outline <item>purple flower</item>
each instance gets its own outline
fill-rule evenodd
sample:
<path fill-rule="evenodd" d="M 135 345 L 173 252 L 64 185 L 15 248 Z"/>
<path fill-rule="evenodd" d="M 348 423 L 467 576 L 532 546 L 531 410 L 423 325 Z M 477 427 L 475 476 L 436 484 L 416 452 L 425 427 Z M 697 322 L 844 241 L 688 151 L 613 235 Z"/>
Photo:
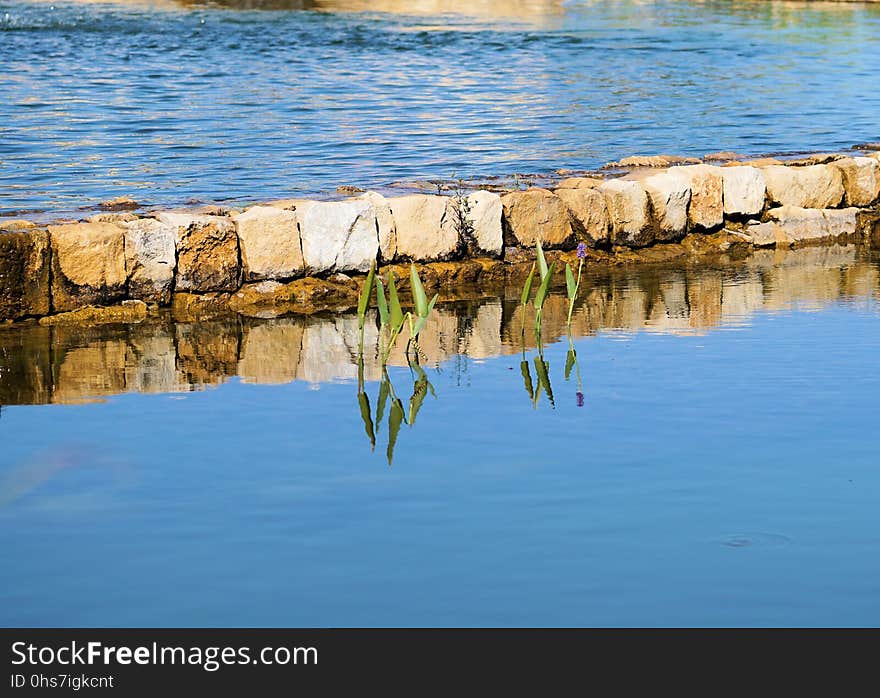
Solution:
<path fill-rule="evenodd" d="M 582 242 L 577 245 L 577 259 L 585 259 L 586 255 L 586 247 L 587 247 L 585 243 Z"/>
<path fill-rule="evenodd" d="M 584 405 L 584 396 L 582 392 L 578 391 L 576 394 L 576 401 L 577 407 L 583 407 Z"/>

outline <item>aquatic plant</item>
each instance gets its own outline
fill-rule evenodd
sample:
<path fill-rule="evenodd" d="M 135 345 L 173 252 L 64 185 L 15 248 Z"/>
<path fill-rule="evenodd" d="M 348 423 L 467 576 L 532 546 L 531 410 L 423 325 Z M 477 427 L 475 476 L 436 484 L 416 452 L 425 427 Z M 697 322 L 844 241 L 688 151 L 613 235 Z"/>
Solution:
<path fill-rule="evenodd" d="M 405 409 L 403 401 L 396 393 L 386 366 L 382 366 L 382 373 L 379 388 L 374 421 L 369 398 L 365 389 L 363 354 L 360 352 L 358 359 L 358 400 L 360 413 L 366 434 L 370 442 L 371 450 L 375 450 L 376 440 L 385 416 L 386 408 L 390 401 L 390 409 L 388 415 L 388 441 L 386 449 L 386 458 L 389 466 L 393 464 L 394 451 L 396 446 L 401 426 L 406 423 L 411 427 L 415 425 L 417 417 L 428 394 L 436 397 L 436 393 L 424 370 L 415 360 L 408 363 L 415 376 L 412 395 L 409 399 L 408 409 Z"/>
<path fill-rule="evenodd" d="M 551 405 L 555 409 L 555 401 L 550 380 L 550 368 L 549 363 L 544 358 L 543 353 L 539 347 L 538 355 L 534 357 L 533 362 L 535 370 L 536 384 L 532 379 L 531 370 L 529 362 L 524 354 L 520 366 L 526 392 L 534 408 L 537 408 L 542 390 L 546 394 Z"/>
<path fill-rule="evenodd" d="M 576 280 L 570 265 L 566 262 L 565 271 L 567 292 L 569 303 L 567 318 L 567 325 L 570 329 L 572 313 L 577 297 L 580 285 L 584 260 L 586 256 L 586 244 L 582 242 L 577 245 L 578 270 Z"/>
<path fill-rule="evenodd" d="M 412 345 L 419 353 L 418 337 L 428 321 L 438 298 L 437 293 L 429 302 L 422 282 L 414 264 L 411 264 L 410 281 L 415 311 L 404 314 L 400 302 L 393 271 L 389 269 L 387 279 L 387 296 L 381 278 L 376 278 L 377 305 L 380 318 L 380 336 L 389 335 L 380 353 L 382 366 L 386 364 L 391 351 L 405 326 L 408 326 L 410 334 L 406 349 L 407 356 Z"/>
<path fill-rule="evenodd" d="M 536 269 L 539 275 L 539 285 L 532 303 L 536 311 L 535 322 L 535 329 L 536 341 L 540 349 L 542 343 L 541 338 L 542 310 L 547 296 L 555 265 L 555 261 L 548 266 L 539 240 L 536 246 L 537 262 L 533 264 L 529 274 L 525 282 L 521 296 L 521 304 L 524 312 L 528 302 L 535 277 Z M 523 336 L 525 331 L 525 320 L 524 318 L 522 332 Z"/>
<path fill-rule="evenodd" d="M 576 403 L 578 407 L 583 407 L 584 403 L 584 399 L 581 373 L 576 351 L 574 347 L 572 336 L 569 328 L 568 336 L 569 348 L 567 354 L 564 374 L 566 382 L 570 379 L 572 368 L 576 370 L 577 382 Z"/>
<path fill-rule="evenodd" d="M 421 351 L 418 345 L 418 337 L 430 318 L 438 297 L 438 293 L 429 301 L 416 267 L 412 264 L 410 270 L 410 280 L 414 307 L 413 311 L 404 313 L 400 302 L 394 273 L 389 269 L 386 280 L 387 289 L 380 276 L 375 274 L 375 264 L 371 266 L 359 298 L 358 309 L 359 346 L 358 353 L 358 398 L 359 408 L 365 431 L 370 441 L 371 449 L 375 448 L 377 434 L 381 426 L 389 401 L 387 460 L 391 466 L 401 424 L 414 425 L 427 393 L 436 395 L 433 387 L 418 362 Z M 374 422 L 369 398 L 365 389 L 363 351 L 364 331 L 367 310 L 373 287 L 376 291 L 376 302 L 379 315 L 381 347 L 379 351 L 382 370 Z M 416 376 L 408 411 L 404 407 L 403 402 L 396 394 L 387 369 L 389 355 L 405 326 L 409 328 L 409 339 L 407 343 L 406 353 L 409 366 Z M 416 349 L 415 358 L 410 358 L 410 346 Z"/>
<path fill-rule="evenodd" d="M 386 457 L 389 467 L 393 461 L 393 454 L 401 425 L 405 418 L 404 408 L 402 402 L 395 392 L 386 368 L 383 365 L 377 403 L 376 420 L 376 428 L 378 432 L 384 416 L 386 405 L 390 399 L 391 404 L 388 421 L 389 425 L 389 435 L 386 450 Z"/>
<path fill-rule="evenodd" d="M 389 467 L 393 462 L 393 456 L 395 447 L 401 424 L 405 418 L 404 409 L 400 398 L 392 398 L 391 407 L 389 417 L 389 439 L 386 451 L 386 457 Z"/>
<path fill-rule="evenodd" d="M 427 394 L 430 392 L 432 396 L 436 397 L 436 393 L 425 372 L 416 360 L 409 363 L 410 369 L 416 373 L 413 389 L 413 393 L 410 399 L 407 423 L 411 427 L 415 424 L 416 418 Z"/>
<path fill-rule="evenodd" d="M 375 447 L 376 439 L 371 413 L 369 398 L 365 390 L 364 370 L 364 366 L 362 346 L 362 336 L 361 339 L 361 345 L 358 356 L 358 400 L 361 417 L 364 424 L 365 431 L 370 441 L 372 451 Z"/>
<path fill-rule="evenodd" d="M 535 390 L 533 401 L 534 407 L 538 407 L 537 406 L 542 388 L 546 394 L 550 403 L 551 407 L 555 408 L 555 402 L 550 381 L 550 368 L 549 363 L 544 359 L 542 351 L 534 358 L 535 371 L 538 380 L 538 384 Z"/>
<path fill-rule="evenodd" d="M 436 294 L 429 302 L 424 287 L 414 264 L 411 264 L 410 271 L 411 290 L 415 308 L 415 315 L 408 313 L 407 316 L 409 321 L 410 337 L 407 347 L 407 356 L 410 344 L 414 344 L 418 351 L 418 337 L 424 327 L 428 321 L 438 298 L 440 294 Z"/>
<path fill-rule="evenodd" d="M 521 372 L 523 379 L 526 392 L 530 400 L 532 400 L 535 393 L 530 371 L 529 362 L 525 359 L 525 355 L 523 352 L 523 358 L 520 363 Z"/>
<path fill-rule="evenodd" d="M 359 338 L 359 345 L 362 350 L 363 345 L 365 322 L 367 309 L 372 292 L 375 276 L 375 262 L 373 262 L 364 283 L 358 302 L 357 311 Z"/>
<path fill-rule="evenodd" d="M 537 264 L 539 275 L 539 285 L 534 298 L 533 303 L 536 312 L 535 323 L 535 331 L 536 341 L 540 350 L 542 343 L 541 333 L 543 308 L 549 291 L 549 287 L 555 266 L 555 261 L 548 266 L 539 240 L 536 247 L 537 255 Z"/>
<path fill-rule="evenodd" d="M 391 351 L 404 326 L 405 317 L 400 304 L 393 271 L 389 269 L 387 278 L 388 288 L 388 294 L 386 299 L 385 289 L 380 279 L 377 279 L 377 303 L 380 319 L 380 334 L 383 344 L 380 354 L 381 358 L 381 364 L 385 366 Z"/>

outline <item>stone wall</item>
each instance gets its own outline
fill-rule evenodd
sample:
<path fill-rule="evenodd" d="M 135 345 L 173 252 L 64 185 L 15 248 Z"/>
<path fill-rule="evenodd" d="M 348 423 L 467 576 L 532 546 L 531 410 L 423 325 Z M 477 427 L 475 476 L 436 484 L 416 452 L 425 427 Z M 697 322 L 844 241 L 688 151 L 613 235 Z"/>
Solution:
<path fill-rule="evenodd" d="M 678 243 L 687 237 L 725 233 L 729 238 L 754 247 L 783 247 L 868 238 L 877 227 L 880 192 L 880 152 L 865 156 L 820 155 L 785 163 L 770 159 L 728 162 L 724 166 L 704 163 L 667 166 L 669 158 L 633 158 L 605 176 L 568 177 L 550 187 L 498 192 L 480 190 L 464 195 L 409 194 L 389 197 L 372 191 L 340 201 L 287 200 L 258 205 L 240 211 L 209 207 L 193 211 L 157 211 L 141 217 L 132 213 L 102 213 L 83 221 L 63 221 L 43 227 L 25 220 L 0 222 L 0 321 L 68 313 L 87 306 L 200 304 L 224 307 L 277 305 L 280 294 L 285 312 L 305 311 L 323 296 L 356 294 L 349 275 L 365 273 L 373 263 L 440 262 L 466 259 L 515 260 L 540 240 L 547 249 L 572 250 L 580 241 L 598 253 L 590 258 L 597 261 L 636 250 Z"/>

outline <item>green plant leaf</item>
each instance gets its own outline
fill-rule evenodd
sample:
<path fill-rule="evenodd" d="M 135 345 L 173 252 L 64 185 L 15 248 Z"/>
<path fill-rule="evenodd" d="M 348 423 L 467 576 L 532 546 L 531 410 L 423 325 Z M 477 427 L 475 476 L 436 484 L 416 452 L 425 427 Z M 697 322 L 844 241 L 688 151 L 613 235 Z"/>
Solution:
<path fill-rule="evenodd" d="M 524 307 L 528 303 L 529 297 L 531 293 L 531 289 L 533 284 L 536 268 L 536 264 L 533 263 L 531 270 L 526 280 L 521 297 L 521 303 Z"/>
<path fill-rule="evenodd" d="M 386 403 L 390 391 L 389 380 L 384 376 L 380 384 L 377 404 L 376 423 L 376 430 L 378 431 L 380 427 L 384 414 Z"/>
<path fill-rule="evenodd" d="M 411 328 L 411 336 L 414 341 L 417 338 L 427 322 L 427 318 L 419 317 L 415 322 Z"/>
<path fill-rule="evenodd" d="M 573 272 L 570 264 L 566 263 L 565 269 L 565 273 L 568 297 L 570 300 L 574 300 L 577 292 L 577 286 Z"/>
<path fill-rule="evenodd" d="M 366 278 L 360 295 L 357 309 L 359 330 L 364 329 L 366 311 L 372 291 L 375 274 L 375 262 L 373 262 Z"/>
<path fill-rule="evenodd" d="M 534 357 L 535 368 L 539 383 L 539 388 L 543 388 L 546 393 L 551 404 L 555 408 L 555 404 L 549 377 L 549 364 L 539 356 Z"/>
<path fill-rule="evenodd" d="M 376 431 L 378 432 L 380 427 L 382 426 L 382 419 L 385 415 L 385 404 L 388 400 L 388 381 L 384 380 L 379 384 L 379 399 L 376 404 Z"/>
<path fill-rule="evenodd" d="M 539 310 L 542 309 L 547 296 L 555 265 L 554 261 L 550 266 L 546 275 L 542 279 L 537 292 L 536 293 L 534 301 L 534 307 Z"/>
<path fill-rule="evenodd" d="M 388 325 L 389 319 L 389 310 L 383 284 L 380 277 L 375 278 L 376 286 L 377 303 L 380 319 L 380 323 L 383 327 Z"/>
<path fill-rule="evenodd" d="M 388 297 L 390 314 L 389 316 L 391 327 L 399 329 L 403 326 L 404 318 L 397 291 L 393 271 L 389 270 L 388 277 Z"/>
<path fill-rule="evenodd" d="M 428 303 L 425 291 L 422 283 L 414 264 L 411 264 L 410 272 L 411 280 L 411 289 L 417 317 L 426 317 L 428 310 Z"/>
<path fill-rule="evenodd" d="M 379 399 L 376 405 L 376 431 L 379 431 L 379 428 L 382 423 L 382 419 L 385 415 L 385 404 L 388 400 L 388 396 L 391 391 L 390 381 L 387 376 L 382 376 L 382 381 L 379 385 Z"/>
<path fill-rule="evenodd" d="M 522 360 L 520 364 L 521 368 L 521 372 L 523 377 L 525 389 L 530 399 L 532 399 L 534 395 L 534 389 L 531 377 L 529 362 L 526 360 Z"/>
<path fill-rule="evenodd" d="M 545 258 L 540 240 L 538 240 L 536 246 L 538 269 L 539 269 L 540 279 L 543 281 L 548 274 L 548 266 Z"/>
<path fill-rule="evenodd" d="M 431 313 L 438 298 L 439 294 L 436 293 L 428 305 L 426 314 L 417 319 L 412 329 L 412 337 L 414 338 L 418 336 L 430 318 Z"/>
<path fill-rule="evenodd" d="M 426 395 L 430 386 L 427 376 L 422 368 L 416 363 L 410 363 L 410 365 L 417 373 L 417 379 L 414 384 L 413 393 L 410 399 L 409 412 L 409 418 L 408 422 L 410 426 L 414 426 L 417 415 L 424 401 Z"/>
<path fill-rule="evenodd" d="M 572 368 L 573 368 L 576 362 L 576 354 L 574 349 L 569 349 L 567 353 L 564 375 L 566 382 L 570 377 Z"/>
<path fill-rule="evenodd" d="M 404 418 L 404 410 L 402 403 L 399 399 L 393 399 L 391 405 L 389 419 L 389 439 L 386 453 L 388 464 L 391 465 L 393 460 L 393 452 L 395 447 L 401 424 Z"/>
<path fill-rule="evenodd" d="M 370 440 L 371 448 L 375 447 L 375 435 L 371 415 L 369 400 L 367 394 L 364 392 L 359 392 L 358 397 L 361 415 L 366 433 Z"/>

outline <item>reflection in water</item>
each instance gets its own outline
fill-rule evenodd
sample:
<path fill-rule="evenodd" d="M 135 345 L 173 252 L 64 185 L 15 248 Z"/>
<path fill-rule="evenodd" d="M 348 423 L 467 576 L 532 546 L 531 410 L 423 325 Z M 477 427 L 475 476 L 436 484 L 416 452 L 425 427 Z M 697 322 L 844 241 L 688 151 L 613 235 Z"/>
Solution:
<path fill-rule="evenodd" d="M 198 390 L 238 377 L 245 384 L 356 382 L 368 437 L 374 441 L 388 415 L 389 437 L 404 423 L 413 424 L 427 394 L 433 392 L 427 373 L 451 359 L 464 356 L 477 360 L 494 356 L 521 354 L 522 379 L 530 400 L 537 405 L 541 396 L 554 405 L 553 372 L 540 351 L 526 356 L 537 347 L 531 333 L 521 329 L 534 324 L 534 308 L 520 306 L 517 289 L 510 289 L 510 297 L 439 305 L 419 340 L 425 361 L 410 364 L 401 345 L 391 352 L 388 366 L 409 367 L 414 384 L 408 407 L 379 362 L 379 337 L 376 315 L 368 315 L 363 356 L 359 359 L 357 318 L 354 313 L 329 317 L 291 317 L 263 320 L 234 316 L 202 323 L 174 323 L 168 318 L 153 318 L 140 324 L 90 327 L 24 325 L 0 329 L 0 404 L 64 404 L 91 401 L 126 392 L 169 393 Z M 880 287 L 876 253 L 838 246 L 786 251 L 762 250 L 740 264 L 719 269 L 681 266 L 589 270 L 572 318 L 570 339 L 566 328 L 567 300 L 564 294 L 551 294 L 544 308 L 543 333 L 545 342 L 566 338 L 570 345 L 563 374 L 565 380 L 577 379 L 577 402 L 583 401 L 583 383 L 573 339 L 608 331 L 692 334 L 745 324 L 753 313 L 765 311 L 817 309 L 844 298 L 874 301 Z M 374 412 L 367 384 L 379 383 Z M 466 362 L 450 361 L 455 371 L 466 370 Z"/>
<path fill-rule="evenodd" d="M 569 348 L 566 357 L 566 361 L 564 377 L 567 382 L 571 377 L 571 372 L 574 367 L 577 381 L 576 404 L 579 408 L 584 406 L 583 384 L 580 366 L 577 357 L 576 348 L 575 350 L 573 339 L 569 330 L 568 336 Z"/>
<path fill-rule="evenodd" d="M 880 348 L 880 254 L 833 246 L 757 255 L 719 268 L 686 265 L 588 269 L 568 336 L 566 293 L 551 294 L 544 311 L 543 355 L 533 340 L 533 307 L 522 313 L 518 284 L 495 297 L 439 306 L 420 340 L 424 357 L 408 365 L 401 345 L 384 372 L 378 362 L 377 317 L 370 316 L 360 353 L 357 315 L 260 319 L 234 317 L 196 324 L 155 317 L 139 324 L 90 328 L 23 326 L 0 328 L 0 400 L 47 405 L 4 409 L 0 421 L 0 534 L 0 621 L 8 625 L 203 625 L 221 619 L 229 625 L 460 625 L 637 624 L 804 625 L 877 622 L 875 579 L 880 572 L 873 532 L 880 524 L 880 476 L 872 434 L 880 378 L 868 369 Z M 185 400 L 129 395 L 98 405 L 57 406 L 125 392 L 165 393 L 226 383 L 223 388 Z M 798 565 L 781 564 L 771 551 L 789 539 L 797 543 Z M 581 410 L 574 405 L 577 391 L 590 402 Z"/>

